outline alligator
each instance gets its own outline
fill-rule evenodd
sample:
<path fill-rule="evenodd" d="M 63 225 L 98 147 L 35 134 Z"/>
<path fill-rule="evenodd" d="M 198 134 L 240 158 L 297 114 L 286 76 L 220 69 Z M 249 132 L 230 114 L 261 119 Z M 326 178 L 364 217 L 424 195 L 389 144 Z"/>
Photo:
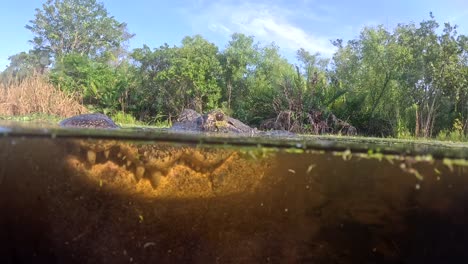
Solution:
<path fill-rule="evenodd" d="M 171 130 L 186 131 L 209 132 L 217 132 L 226 133 L 230 132 L 235 133 L 244 133 L 253 134 L 257 132 L 257 130 L 246 125 L 240 121 L 234 118 L 230 117 L 226 115 L 220 110 L 212 110 L 206 114 L 202 115 L 191 109 L 184 109 L 177 120 L 171 128 Z"/>
<path fill-rule="evenodd" d="M 251 128 L 240 121 L 226 115 L 220 110 L 214 110 L 204 115 L 202 115 L 191 109 L 185 109 L 171 128 L 170 130 L 203 132 L 223 132 L 225 133 L 229 132 L 240 133 L 255 133 L 256 129 Z M 98 113 L 91 114 L 84 114 L 75 116 L 65 119 L 59 123 L 60 126 L 65 127 L 101 128 L 119 128 L 111 118 L 106 115 Z"/>
<path fill-rule="evenodd" d="M 269 136 L 293 136 L 294 134 L 290 132 L 282 130 L 260 131 L 247 125 L 240 121 L 225 114 L 220 110 L 213 110 L 203 115 L 198 113 L 194 110 L 190 109 L 184 109 L 172 126 L 170 130 L 175 131 L 198 132 L 231 133 L 250 135 L 259 134 Z M 96 113 L 94 114 L 86 114 L 74 116 L 66 119 L 60 122 L 59 125 L 63 127 L 105 128 L 119 128 L 111 118 L 103 114 Z"/>
<path fill-rule="evenodd" d="M 106 115 L 99 113 L 95 113 L 91 114 L 87 114 L 77 115 L 63 120 L 58 124 L 62 127 L 74 127 L 91 128 L 95 128 L 114 129 L 119 127 L 111 118 Z"/>
<path fill-rule="evenodd" d="M 77 141 L 78 148 L 72 148 L 72 154 L 67 157 L 67 162 L 76 169 L 93 181 L 97 180 L 99 185 L 105 184 L 117 188 L 122 188 L 122 182 L 137 183 L 144 180 L 139 186 L 138 192 L 145 190 L 155 195 L 148 187 L 147 180 L 153 189 L 158 189 L 157 195 L 199 195 L 203 192 L 216 194 L 221 191 L 226 192 L 233 182 L 238 186 L 252 186 L 257 183 L 252 181 L 262 177 L 263 173 L 259 173 L 269 165 L 273 156 L 263 156 L 264 152 L 258 153 L 263 159 L 257 160 L 256 152 L 249 153 L 247 158 L 237 150 L 183 146 L 175 146 L 167 143 L 149 144 L 136 144 L 111 140 L 100 140 L 98 141 Z M 226 115 L 220 110 L 214 110 L 206 114 L 202 115 L 191 109 L 186 109 L 181 114 L 170 130 L 188 132 L 240 133 L 250 135 L 258 131 L 237 120 Z M 109 117 L 103 114 L 87 114 L 75 116 L 64 120 L 58 124 L 63 127 L 108 128 L 114 129 L 119 128 Z M 234 167 L 236 171 L 242 170 L 249 184 L 237 184 L 239 177 L 237 173 L 229 173 Z M 109 173 L 118 173 L 119 179 L 114 181 L 114 177 L 107 177 Z M 254 163 L 249 161 L 251 156 L 256 159 Z M 161 180 L 167 183 L 161 185 Z M 244 159 L 248 160 L 244 165 Z"/>

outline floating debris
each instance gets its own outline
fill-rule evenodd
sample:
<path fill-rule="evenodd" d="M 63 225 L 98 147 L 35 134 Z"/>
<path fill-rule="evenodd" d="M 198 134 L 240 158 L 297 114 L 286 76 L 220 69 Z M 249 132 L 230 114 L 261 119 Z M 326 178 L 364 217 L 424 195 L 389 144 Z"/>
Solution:
<path fill-rule="evenodd" d="M 316 164 L 312 164 L 308 166 L 306 173 L 309 174 L 312 170 L 315 166 L 316 168 Z"/>
<path fill-rule="evenodd" d="M 289 153 L 296 154 L 300 154 L 304 153 L 304 149 L 292 148 L 288 148 L 284 150 L 286 151 L 284 152 Z"/>
<path fill-rule="evenodd" d="M 408 166 L 404 163 L 402 163 L 401 162 L 400 167 L 403 171 L 414 175 L 417 179 L 422 181 L 424 178 L 417 170 L 411 167 L 406 167 Z"/>
<path fill-rule="evenodd" d="M 447 166 L 452 173 L 454 169 L 453 168 L 453 160 L 452 160 L 445 158 L 443 160 L 443 164 Z"/>
<path fill-rule="evenodd" d="M 143 247 L 144 248 L 146 248 L 152 246 L 156 246 L 156 243 L 154 242 L 148 242 L 144 244 Z"/>
<path fill-rule="evenodd" d="M 416 156 L 415 159 L 416 161 L 421 162 L 426 162 L 433 163 L 434 161 L 433 157 L 430 155 L 426 155 L 422 156 Z"/>
<path fill-rule="evenodd" d="M 352 154 L 350 150 L 348 149 L 342 153 L 342 157 L 344 161 L 348 161 L 351 160 L 352 156 Z"/>
<path fill-rule="evenodd" d="M 393 158 L 394 160 L 394 156 L 388 155 L 384 155 L 384 157 L 389 163 L 393 165 L 394 163 Z"/>
<path fill-rule="evenodd" d="M 468 160 L 462 159 L 452 159 L 444 158 L 443 160 L 443 164 L 444 164 L 449 168 L 452 173 L 453 171 L 453 166 L 468 167 Z"/>

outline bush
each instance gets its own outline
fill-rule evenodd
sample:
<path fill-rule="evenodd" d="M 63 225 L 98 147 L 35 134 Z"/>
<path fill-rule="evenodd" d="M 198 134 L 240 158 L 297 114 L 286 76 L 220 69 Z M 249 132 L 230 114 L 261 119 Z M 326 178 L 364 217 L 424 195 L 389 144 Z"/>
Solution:
<path fill-rule="evenodd" d="M 451 141 L 455 142 L 460 141 L 468 141 L 468 137 L 456 131 L 452 131 L 445 129 L 439 132 L 436 138 L 437 138 L 437 140 L 447 141 Z"/>
<path fill-rule="evenodd" d="M 450 141 L 468 141 L 468 137 L 463 131 L 463 125 L 460 119 L 456 118 L 454 121 L 452 130 L 445 129 L 440 131 L 437 136 L 438 141 L 439 140 Z"/>
<path fill-rule="evenodd" d="M 142 122 L 137 121 L 131 114 L 125 113 L 121 111 L 119 111 L 112 115 L 111 116 L 114 121 L 115 122 L 121 124 L 139 124 Z"/>

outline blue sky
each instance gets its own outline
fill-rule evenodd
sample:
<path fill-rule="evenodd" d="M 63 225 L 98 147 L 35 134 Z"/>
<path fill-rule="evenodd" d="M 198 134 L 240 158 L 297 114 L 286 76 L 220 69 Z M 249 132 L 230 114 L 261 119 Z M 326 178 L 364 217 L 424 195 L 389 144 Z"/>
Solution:
<path fill-rule="evenodd" d="M 392 30 L 397 23 L 419 22 L 429 18 L 429 11 L 433 12 L 438 22 L 448 22 L 459 25 L 458 33 L 468 35 L 468 0 L 386 0 L 382 1 L 370 0 L 330 0 L 326 1 L 310 0 L 271 0 L 249 1 L 220 0 L 216 1 L 199 0 L 189 1 L 178 0 L 164 1 L 140 0 L 125 1 L 121 0 L 102 0 L 110 15 L 122 22 L 126 22 L 130 32 L 137 35 L 130 41 L 130 49 L 141 47 L 144 43 L 154 49 L 165 43 L 178 46 L 184 36 L 199 34 L 223 49 L 229 40 L 232 33 L 238 32 L 253 36 L 262 44 L 276 43 L 285 57 L 292 60 L 297 49 L 301 47 L 313 53 L 319 52 L 325 57 L 330 57 L 335 50 L 329 41 L 339 38 L 346 40 L 356 38 L 363 27 L 382 24 Z M 8 57 L 22 51 L 28 51 L 31 47 L 28 42 L 33 36 L 24 26 L 34 18 L 35 8 L 40 8 L 45 1 L 31 0 L 17 0 L 3 2 L 0 11 L 0 30 L 2 37 L 0 44 L 0 71 L 9 64 Z"/>

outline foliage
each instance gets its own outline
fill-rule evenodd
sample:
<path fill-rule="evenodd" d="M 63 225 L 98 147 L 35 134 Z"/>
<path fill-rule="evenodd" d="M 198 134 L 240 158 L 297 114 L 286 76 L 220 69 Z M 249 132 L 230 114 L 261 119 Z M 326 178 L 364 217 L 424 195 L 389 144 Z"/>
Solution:
<path fill-rule="evenodd" d="M 401 29 L 402 43 L 410 49 L 412 55 L 412 59 L 408 64 L 409 68 L 403 82 L 410 88 L 408 98 L 411 98 L 413 103 L 417 105 L 416 112 L 415 134 L 419 136 L 429 137 L 433 134 L 433 130 L 437 128 L 437 123 L 441 121 L 438 113 L 446 112 L 447 113 L 451 112 L 451 103 L 455 90 L 463 87 L 456 87 L 464 82 L 459 78 L 464 76 L 458 72 L 466 66 L 460 64 L 459 50 L 456 41 L 456 32 L 454 27 L 447 23 L 445 24 L 442 35 L 437 35 L 436 31 L 439 25 L 431 15 L 431 20 L 421 22 L 419 28 L 411 24 Z"/>
<path fill-rule="evenodd" d="M 136 98 L 138 98 L 140 111 L 144 112 L 146 116 L 154 116 L 159 113 L 163 113 L 167 115 L 169 119 L 179 113 L 185 108 L 192 108 L 200 112 L 218 108 L 221 95 L 221 88 L 219 84 L 222 69 L 218 57 L 218 48 L 213 44 L 207 41 L 200 36 L 183 38 L 182 47 L 171 47 L 165 45 L 151 51 L 149 47 L 145 46 L 139 49 L 135 49 L 131 55 L 137 66 L 137 79 L 140 81 L 139 88 L 136 92 Z"/>
<path fill-rule="evenodd" d="M 439 140 L 458 141 L 468 141 L 468 136 L 464 132 L 464 125 L 461 120 L 462 119 L 456 118 L 455 118 L 452 129 L 451 130 L 447 129 L 445 129 L 441 130 L 437 136 L 438 141 Z"/>
<path fill-rule="evenodd" d="M 171 66 L 168 71 L 161 74 L 161 78 L 166 81 L 171 80 L 185 88 L 185 94 L 189 96 L 186 100 L 187 106 L 195 109 L 196 111 L 201 112 L 214 109 L 218 107 L 218 102 L 221 96 L 221 90 L 218 81 L 221 71 L 220 63 L 217 56 L 218 52 L 218 48 L 213 44 L 198 35 L 193 37 L 185 37 L 182 41 L 182 46 L 178 49 Z"/>
<path fill-rule="evenodd" d="M 438 134 L 436 138 L 438 140 L 446 141 L 459 142 L 468 142 L 468 137 L 464 134 L 460 134 L 459 132 L 455 131 L 451 131 L 447 129 L 442 129 Z"/>
<path fill-rule="evenodd" d="M 153 51 L 147 46 L 133 50 L 131 56 L 136 66 L 134 69 L 134 75 L 139 88 L 135 90 L 130 99 L 133 111 L 139 113 L 140 120 L 147 120 L 161 112 L 173 112 L 179 109 L 181 102 L 183 102 L 183 94 L 178 94 L 176 90 L 171 95 L 170 90 L 166 89 L 173 85 L 171 82 L 164 82 L 159 79 L 159 73 L 168 70 L 175 52 L 175 48 L 170 48 L 167 44 Z"/>
<path fill-rule="evenodd" d="M 31 113 L 33 114 L 19 115 L 0 115 L 0 120 L 18 121 L 23 122 L 32 122 L 50 124 L 56 124 L 61 121 L 64 118 L 56 115 L 40 113 Z"/>
<path fill-rule="evenodd" d="M 400 23 L 392 33 L 381 26 L 374 28 L 365 28 L 358 39 L 349 41 L 345 47 L 340 40 L 334 43 L 339 48 L 333 59 L 334 77 L 340 85 L 345 86 L 347 91 L 346 100 L 339 108 L 331 108 L 342 115 L 350 111 L 350 121 L 367 134 L 382 135 L 388 134 L 395 136 L 414 132 L 416 136 L 429 137 L 449 124 L 457 114 L 462 115 L 463 123 L 466 123 L 466 113 L 457 109 L 467 109 L 460 102 L 461 97 L 466 98 L 466 72 L 467 71 L 465 37 L 457 35 L 456 28 L 446 23 L 441 35 L 436 34 L 439 25 L 431 14 L 430 20 L 421 22 L 418 27 L 414 22 L 407 25 Z M 372 128 L 376 120 L 378 132 Z"/>
<path fill-rule="evenodd" d="M 336 112 L 343 116 L 348 116 L 351 123 L 355 124 L 359 130 L 375 135 L 382 134 L 381 131 L 375 131 L 374 127 L 376 122 L 380 126 L 384 125 L 386 130 L 391 130 L 391 126 L 398 122 L 398 114 L 400 107 L 400 95 L 401 91 L 398 86 L 398 80 L 402 71 L 406 53 L 404 47 L 398 45 L 395 39 L 395 36 L 381 26 L 374 28 L 364 28 L 361 33 L 359 39 L 350 41 L 344 47 L 341 42 L 334 42 L 338 49 L 333 59 L 335 70 L 334 77 L 337 81 L 334 85 L 345 90 L 346 94 L 343 98 L 343 104 L 336 106 Z M 387 131 L 383 134 L 389 134 Z"/>
<path fill-rule="evenodd" d="M 51 81 L 65 91 L 71 93 L 77 93 L 83 97 L 83 103 L 87 105 L 92 105 L 94 109 L 102 112 L 109 113 L 119 110 L 125 111 L 126 107 L 126 96 L 129 83 L 129 78 L 127 72 L 127 66 L 123 64 L 117 67 L 113 67 L 105 63 L 77 54 L 70 54 L 63 57 L 61 61 L 57 63 L 51 73 Z"/>
<path fill-rule="evenodd" d="M 237 103 L 243 112 L 239 113 L 238 117 L 254 125 L 259 125 L 264 119 L 273 117 L 281 111 L 283 107 L 286 107 L 287 102 L 283 100 L 283 94 L 285 86 L 285 82 L 294 78 L 296 74 L 293 65 L 289 64 L 286 59 L 279 54 L 279 47 L 273 44 L 259 48 L 255 68 L 250 74 L 246 76 L 246 82 L 247 88 L 245 93 L 245 97 L 241 102 Z"/>
<path fill-rule="evenodd" d="M 13 55 L 9 57 L 10 63 L 8 67 L 1 73 L 0 78 L 5 85 L 7 80 L 13 80 L 20 81 L 32 76 L 36 74 L 43 74 L 47 65 L 50 63 L 48 56 L 46 53 L 35 50 L 31 50 L 28 52 L 21 52 L 17 54 Z"/>
<path fill-rule="evenodd" d="M 242 34 L 234 33 L 226 48 L 220 55 L 220 60 L 223 72 L 223 82 L 222 99 L 228 109 L 234 108 L 235 110 L 239 110 L 239 104 L 244 100 L 248 87 L 247 88 L 246 78 L 251 72 L 259 55 L 258 50 L 258 46 L 254 44 L 254 38 L 250 36 L 246 36 Z"/>
<path fill-rule="evenodd" d="M 111 115 L 112 120 L 117 123 L 120 124 L 127 124 L 138 125 L 143 123 L 139 122 L 130 114 L 125 113 L 121 111 L 119 111 Z"/>
<path fill-rule="evenodd" d="M 34 38 L 30 41 L 34 46 L 34 50 L 47 53 L 53 59 L 62 58 L 68 54 L 78 54 L 82 56 L 98 57 L 108 52 L 114 52 L 122 48 L 123 43 L 130 39 L 133 35 L 127 32 L 126 23 L 121 23 L 109 16 L 103 4 L 99 3 L 95 0 L 48 0 L 42 5 L 42 9 L 36 8 L 35 19 L 25 26 L 34 34 Z"/>
<path fill-rule="evenodd" d="M 314 115 L 325 117 L 333 113 L 341 122 L 355 126 L 360 134 L 387 137 L 391 136 L 403 138 L 439 136 L 439 138 L 465 140 L 468 133 L 468 37 L 457 33 L 457 27 L 449 23 L 439 24 L 431 13 L 428 19 L 418 23 L 398 24 L 393 30 L 382 26 L 364 27 L 357 38 L 345 42 L 339 39 L 332 42 L 337 50 L 329 60 L 304 49 L 297 50 L 297 64 L 292 64 L 280 55 L 280 49 L 274 43 L 262 46 L 252 37 L 235 32 L 223 50 L 199 35 L 185 37 L 179 46 L 163 45 L 157 48 L 144 47 L 135 49 L 127 56 L 126 43 L 132 36 L 127 30 L 126 24 L 117 21 L 107 13 L 104 5 L 93 0 L 47 0 L 26 27 L 35 35 L 30 42 L 35 46 L 29 51 L 10 56 L 10 65 L 0 76 L 0 82 L 5 88 L 13 83 L 20 83 L 36 73 L 48 76 L 59 92 L 65 91 L 71 98 L 77 94 L 89 109 L 106 113 L 123 123 L 145 123 L 169 126 L 185 108 L 192 108 L 201 113 L 218 108 L 255 127 L 266 120 L 287 112 L 291 121 L 297 125 L 300 131 L 312 130 L 306 123 Z"/>

